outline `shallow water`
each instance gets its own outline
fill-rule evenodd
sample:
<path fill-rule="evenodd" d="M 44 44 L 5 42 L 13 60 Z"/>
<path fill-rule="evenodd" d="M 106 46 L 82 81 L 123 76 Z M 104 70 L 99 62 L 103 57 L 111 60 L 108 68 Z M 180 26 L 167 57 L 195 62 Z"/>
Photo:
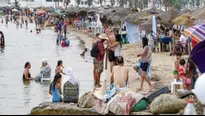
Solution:
<path fill-rule="evenodd" d="M 52 77 L 53 77 L 56 64 L 58 60 L 63 60 L 64 64 L 64 68 L 69 66 L 73 68 L 75 75 L 79 78 L 80 82 L 80 91 L 81 95 L 85 92 L 92 89 L 93 85 L 92 70 L 92 57 L 91 59 L 87 53 L 86 60 L 82 59 L 79 54 L 83 51 L 84 43 L 71 33 L 68 37 L 71 42 L 71 46 L 67 48 L 63 48 L 57 45 L 56 44 L 56 34 L 51 30 L 44 30 L 37 36 L 34 30 L 34 25 L 30 24 L 28 29 L 26 31 L 25 27 L 17 29 L 15 25 L 10 23 L 6 29 L 5 25 L 0 24 L 0 29 L 5 35 L 6 46 L 3 52 L 0 52 L 0 114 L 26 114 L 30 113 L 31 109 L 36 106 L 43 102 L 47 102 L 51 101 L 51 97 L 48 93 L 49 83 L 38 83 L 34 82 L 28 83 L 22 83 L 22 76 L 25 62 L 29 61 L 32 66 L 30 72 L 33 77 L 37 75 L 40 69 L 41 64 L 41 60 L 45 58 L 49 60 L 49 64 L 52 68 Z M 33 33 L 30 33 L 30 30 L 33 30 Z"/>

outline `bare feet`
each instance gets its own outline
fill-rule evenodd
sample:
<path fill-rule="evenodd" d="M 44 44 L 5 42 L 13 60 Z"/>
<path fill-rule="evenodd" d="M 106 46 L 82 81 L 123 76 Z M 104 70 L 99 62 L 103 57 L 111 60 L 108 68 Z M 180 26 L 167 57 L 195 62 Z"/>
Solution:
<path fill-rule="evenodd" d="M 144 90 L 142 88 L 138 88 L 136 92 L 139 92 Z"/>
<path fill-rule="evenodd" d="M 151 86 L 153 85 L 149 86 L 149 92 L 152 92 L 153 86 Z"/>

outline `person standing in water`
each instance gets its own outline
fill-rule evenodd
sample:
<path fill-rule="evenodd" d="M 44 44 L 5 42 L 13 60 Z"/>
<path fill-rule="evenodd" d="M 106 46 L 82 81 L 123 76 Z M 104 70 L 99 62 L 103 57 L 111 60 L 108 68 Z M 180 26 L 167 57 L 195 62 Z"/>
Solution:
<path fill-rule="evenodd" d="M 5 40 L 4 35 L 2 31 L 0 31 L 0 47 L 3 48 L 5 47 Z"/>
<path fill-rule="evenodd" d="M 23 75 L 23 81 L 29 81 L 34 79 L 32 78 L 29 70 L 30 70 L 31 66 L 30 62 L 26 62 L 24 67 L 25 69 Z"/>
<path fill-rule="evenodd" d="M 62 92 L 62 88 L 61 90 L 62 83 L 61 85 L 62 81 L 62 75 L 59 73 L 57 73 L 54 78 L 53 82 L 50 84 L 49 93 L 51 96 L 52 94 L 52 102 L 62 102 L 62 96 L 61 98 Z"/>
<path fill-rule="evenodd" d="M 60 59 L 57 63 L 57 65 L 55 70 L 55 74 L 59 73 L 66 74 L 64 73 L 63 72 L 63 67 L 64 69 L 63 65 L 63 61 L 61 60 Z"/>

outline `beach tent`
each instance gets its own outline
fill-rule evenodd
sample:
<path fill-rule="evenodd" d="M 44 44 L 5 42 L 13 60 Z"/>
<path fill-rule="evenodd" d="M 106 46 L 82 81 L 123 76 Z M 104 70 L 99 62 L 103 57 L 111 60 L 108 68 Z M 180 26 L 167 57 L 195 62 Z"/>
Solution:
<path fill-rule="evenodd" d="M 130 23 L 126 21 L 125 24 L 126 25 L 127 39 L 130 44 L 137 43 L 138 41 L 142 41 L 140 39 L 140 31 L 137 25 L 133 24 Z"/>

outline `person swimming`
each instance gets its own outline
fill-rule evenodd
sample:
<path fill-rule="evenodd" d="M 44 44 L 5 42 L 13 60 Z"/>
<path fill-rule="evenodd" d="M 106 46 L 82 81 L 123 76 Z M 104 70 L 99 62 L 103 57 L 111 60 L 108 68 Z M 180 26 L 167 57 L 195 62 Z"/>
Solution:
<path fill-rule="evenodd" d="M 30 62 L 26 62 L 24 67 L 25 69 L 23 75 L 23 81 L 29 81 L 34 79 L 32 78 L 29 70 L 31 67 L 31 66 Z"/>
<path fill-rule="evenodd" d="M 62 92 L 61 85 L 62 79 L 62 75 L 59 73 L 57 73 L 54 78 L 53 82 L 50 84 L 49 93 L 51 96 L 52 94 L 52 102 L 62 102 L 62 96 L 61 98 Z"/>

